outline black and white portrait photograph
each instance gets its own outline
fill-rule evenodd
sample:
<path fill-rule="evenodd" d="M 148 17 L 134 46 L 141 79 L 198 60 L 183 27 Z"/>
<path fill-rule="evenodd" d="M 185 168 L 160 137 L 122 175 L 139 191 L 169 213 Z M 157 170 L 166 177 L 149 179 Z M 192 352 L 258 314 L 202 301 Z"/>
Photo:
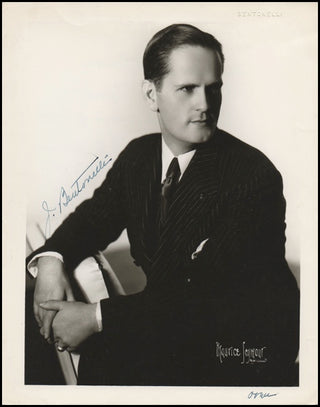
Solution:
<path fill-rule="evenodd" d="M 35 3 L 3 2 L 3 139 L 4 177 L 3 350 L 4 404 L 317 404 L 317 213 L 317 3 L 223 2 L 152 3 L 64 2 Z"/>

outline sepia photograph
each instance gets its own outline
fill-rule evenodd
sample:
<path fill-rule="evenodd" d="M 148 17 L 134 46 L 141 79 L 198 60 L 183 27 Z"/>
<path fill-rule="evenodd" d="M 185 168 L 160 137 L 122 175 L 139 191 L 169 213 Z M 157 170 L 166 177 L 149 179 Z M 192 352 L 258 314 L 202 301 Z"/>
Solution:
<path fill-rule="evenodd" d="M 3 3 L 3 39 L 5 214 L 4 312 L 5 332 L 3 339 L 6 404 L 151 404 L 266 403 L 317 404 L 316 342 L 317 292 L 316 176 L 317 158 L 317 3 L 142 3 L 62 3 Z"/>

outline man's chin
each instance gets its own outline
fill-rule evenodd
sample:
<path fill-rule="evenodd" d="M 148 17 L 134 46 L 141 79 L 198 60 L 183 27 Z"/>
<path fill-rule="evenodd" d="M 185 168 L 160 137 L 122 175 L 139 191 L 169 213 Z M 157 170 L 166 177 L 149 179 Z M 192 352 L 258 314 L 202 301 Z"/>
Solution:
<path fill-rule="evenodd" d="M 213 129 L 212 127 L 205 129 L 203 129 L 192 136 L 193 142 L 196 144 L 200 144 L 205 143 L 210 140 L 213 137 L 216 127 L 215 125 Z"/>

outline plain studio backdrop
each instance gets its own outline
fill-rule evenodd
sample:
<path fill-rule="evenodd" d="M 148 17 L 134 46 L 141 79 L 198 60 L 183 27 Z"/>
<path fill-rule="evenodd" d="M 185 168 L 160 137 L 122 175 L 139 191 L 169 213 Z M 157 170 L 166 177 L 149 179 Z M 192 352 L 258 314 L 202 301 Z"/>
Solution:
<path fill-rule="evenodd" d="M 141 88 L 143 78 L 142 59 L 146 44 L 157 31 L 172 23 L 188 23 L 212 34 L 222 43 L 225 56 L 225 64 L 222 107 L 218 126 L 265 153 L 282 174 L 287 208 L 286 216 L 287 230 L 286 256 L 297 277 L 305 244 L 303 239 L 309 226 L 304 216 L 314 210 L 315 187 L 312 180 L 316 166 L 316 7 L 315 3 L 158 3 L 154 4 L 140 3 L 6 3 L 4 19 L 4 76 L 6 150 L 5 163 L 10 178 L 7 182 L 9 203 L 20 221 L 19 229 L 23 231 L 26 216 L 28 228 L 37 223 L 45 227 L 47 214 L 42 207 L 43 200 L 47 202 L 49 208 L 58 208 L 59 196 L 62 187 L 70 192 L 73 183 L 96 157 L 103 158 L 107 155 L 112 160 L 62 212 L 51 218 L 52 230 L 101 184 L 113 161 L 131 139 L 159 130 L 156 114 L 150 111 L 144 99 Z M 22 180 L 18 203 L 16 199 L 17 192 L 11 185 L 14 180 Z M 117 244 L 125 246 L 127 242 L 124 233 Z M 27 209 L 19 210 L 23 202 Z M 25 244 L 23 237 L 17 241 Z"/>

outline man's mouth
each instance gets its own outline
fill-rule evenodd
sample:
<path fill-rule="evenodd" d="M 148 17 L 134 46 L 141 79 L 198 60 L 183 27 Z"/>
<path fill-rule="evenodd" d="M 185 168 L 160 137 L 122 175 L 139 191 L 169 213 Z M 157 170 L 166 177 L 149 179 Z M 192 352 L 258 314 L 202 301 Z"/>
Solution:
<path fill-rule="evenodd" d="M 193 124 L 202 125 L 211 125 L 213 122 L 214 121 L 210 118 L 205 118 L 207 119 L 199 119 L 191 120 L 192 125 Z"/>

